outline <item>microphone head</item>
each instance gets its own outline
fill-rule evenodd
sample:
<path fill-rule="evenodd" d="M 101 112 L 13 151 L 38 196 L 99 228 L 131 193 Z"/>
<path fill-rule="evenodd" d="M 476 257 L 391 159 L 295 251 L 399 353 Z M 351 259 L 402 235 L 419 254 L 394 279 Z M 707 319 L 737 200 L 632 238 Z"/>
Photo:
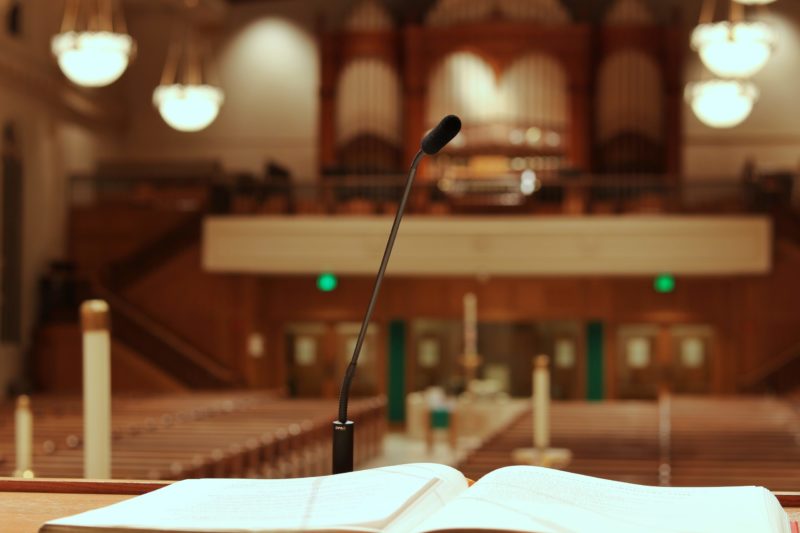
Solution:
<path fill-rule="evenodd" d="M 461 121 L 456 115 L 448 115 L 441 120 L 439 124 L 424 137 L 421 143 L 421 148 L 424 153 L 428 155 L 433 155 L 437 153 L 453 139 L 459 132 L 461 128 Z"/>

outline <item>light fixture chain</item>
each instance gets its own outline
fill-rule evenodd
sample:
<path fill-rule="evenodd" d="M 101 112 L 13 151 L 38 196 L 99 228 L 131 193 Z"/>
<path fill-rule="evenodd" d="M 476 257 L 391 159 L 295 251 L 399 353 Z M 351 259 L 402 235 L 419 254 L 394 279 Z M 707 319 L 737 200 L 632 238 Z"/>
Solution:
<path fill-rule="evenodd" d="M 745 17 L 745 6 L 735 1 L 731 0 L 729 15 L 730 22 L 733 24 L 744 21 Z"/>
<path fill-rule="evenodd" d="M 65 14 L 62 23 L 60 33 L 64 33 L 77 30 L 77 24 L 80 8 L 80 4 L 79 0 L 67 0 L 65 8 Z"/>
<path fill-rule="evenodd" d="M 116 13 L 117 15 L 115 19 L 117 24 L 118 32 L 124 34 L 128 34 L 127 22 L 126 22 L 124 14 L 124 10 L 122 9 L 121 0 L 111 0 L 113 3 L 112 8 Z M 112 14 L 113 17 L 113 11 Z"/>
<path fill-rule="evenodd" d="M 713 22 L 716 9 L 716 0 L 704 0 L 700 13 L 699 24 L 709 24 Z"/>
<path fill-rule="evenodd" d="M 170 85 L 178 83 L 178 72 L 181 55 L 181 50 L 182 46 L 180 33 L 175 30 L 173 39 L 170 45 L 161 79 L 161 85 Z"/>
<path fill-rule="evenodd" d="M 111 0 L 98 0 L 99 29 L 114 33 L 113 18 L 113 8 Z"/>

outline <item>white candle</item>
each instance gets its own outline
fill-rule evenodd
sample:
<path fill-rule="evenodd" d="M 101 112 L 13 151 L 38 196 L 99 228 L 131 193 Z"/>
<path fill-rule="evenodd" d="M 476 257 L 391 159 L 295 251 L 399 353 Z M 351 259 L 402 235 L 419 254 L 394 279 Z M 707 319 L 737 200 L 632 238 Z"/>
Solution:
<path fill-rule="evenodd" d="M 464 313 L 464 354 L 467 356 L 472 356 L 477 354 L 477 296 L 473 293 L 467 293 L 464 297 L 463 301 Z"/>
<path fill-rule="evenodd" d="M 534 444 L 534 448 L 542 450 L 549 448 L 550 442 L 549 412 L 550 406 L 550 378 L 548 365 L 549 363 L 548 357 L 544 355 L 540 355 L 535 358 L 533 376 L 533 411 L 534 433 L 533 438 Z"/>
<path fill-rule="evenodd" d="M 16 467 L 15 476 L 20 477 L 32 477 L 33 420 L 30 405 L 30 400 L 28 396 L 22 395 L 17 400 L 15 414 L 15 437 L 16 459 Z"/>
<path fill-rule="evenodd" d="M 111 403 L 109 310 L 106 302 L 99 300 L 85 301 L 81 307 L 81 313 L 83 333 L 83 364 L 84 438 L 84 477 L 88 479 L 111 479 Z"/>

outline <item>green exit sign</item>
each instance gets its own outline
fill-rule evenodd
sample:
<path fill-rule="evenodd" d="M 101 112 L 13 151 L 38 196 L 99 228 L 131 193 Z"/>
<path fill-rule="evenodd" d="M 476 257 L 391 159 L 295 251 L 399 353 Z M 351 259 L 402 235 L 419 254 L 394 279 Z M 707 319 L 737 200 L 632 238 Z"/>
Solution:
<path fill-rule="evenodd" d="M 658 293 L 664 294 L 674 292 L 676 285 L 675 277 L 670 274 L 659 274 L 654 280 L 653 287 L 654 285 L 654 290 Z"/>
<path fill-rule="evenodd" d="M 332 273 L 321 273 L 317 278 L 316 284 L 318 289 L 323 292 L 330 292 L 336 289 L 338 285 L 338 278 Z"/>

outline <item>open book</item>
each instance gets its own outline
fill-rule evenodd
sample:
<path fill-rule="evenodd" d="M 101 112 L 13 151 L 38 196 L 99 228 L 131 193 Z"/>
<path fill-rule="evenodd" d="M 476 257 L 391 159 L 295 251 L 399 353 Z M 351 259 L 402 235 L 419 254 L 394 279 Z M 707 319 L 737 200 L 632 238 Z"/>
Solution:
<path fill-rule="evenodd" d="M 411 464 L 325 477 L 279 480 L 221 479 L 186 480 L 111 506 L 46 523 L 39 533 L 162 532 L 280 532 L 311 531 L 331 533 L 344 532 L 427 533 L 453 531 L 563 533 L 571 532 L 590 533 L 791 533 L 789 521 L 775 496 L 762 487 L 690 488 L 660 488 L 615 482 L 538 467 L 520 466 L 503 468 L 486 475 L 469 489 L 465 478 L 454 468 L 432 464 Z"/>

